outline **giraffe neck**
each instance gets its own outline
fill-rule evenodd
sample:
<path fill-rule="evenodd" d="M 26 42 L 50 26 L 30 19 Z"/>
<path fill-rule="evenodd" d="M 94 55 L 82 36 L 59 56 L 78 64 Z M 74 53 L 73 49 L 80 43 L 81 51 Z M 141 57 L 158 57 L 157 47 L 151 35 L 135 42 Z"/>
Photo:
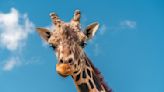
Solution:
<path fill-rule="evenodd" d="M 74 82 L 78 91 L 79 92 L 108 92 L 106 91 L 105 90 L 105 89 L 100 80 L 97 76 L 95 72 L 96 72 L 94 68 L 91 66 L 93 66 L 90 62 L 88 58 L 87 57 L 84 59 L 81 60 L 85 60 L 80 62 L 84 62 L 83 65 L 83 69 L 82 67 L 79 71 L 75 72 L 74 73 L 72 76 L 72 77 L 74 80 Z"/>

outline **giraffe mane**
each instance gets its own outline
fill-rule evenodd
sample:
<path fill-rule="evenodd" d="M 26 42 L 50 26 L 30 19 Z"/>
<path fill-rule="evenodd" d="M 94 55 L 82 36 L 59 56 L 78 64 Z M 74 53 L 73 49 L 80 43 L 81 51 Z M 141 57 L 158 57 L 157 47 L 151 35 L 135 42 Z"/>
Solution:
<path fill-rule="evenodd" d="M 96 68 L 88 57 L 87 56 L 87 60 L 88 62 L 91 66 L 98 80 L 101 84 L 101 86 L 102 84 L 106 92 L 112 92 L 112 90 L 107 84 L 104 79 L 103 75 L 101 73 L 98 68 Z"/>

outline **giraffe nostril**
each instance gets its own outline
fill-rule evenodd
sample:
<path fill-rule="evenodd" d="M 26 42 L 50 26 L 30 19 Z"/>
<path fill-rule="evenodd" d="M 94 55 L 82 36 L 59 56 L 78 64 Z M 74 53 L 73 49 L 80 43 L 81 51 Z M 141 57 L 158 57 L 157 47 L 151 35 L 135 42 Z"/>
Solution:
<path fill-rule="evenodd" d="M 61 58 L 60 63 L 63 63 L 63 60 Z"/>
<path fill-rule="evenodd" d="M 70 63 L 71 64 L 73 60 L 72 59 L 71 57 L 68 61 L 68 63 Z"/>

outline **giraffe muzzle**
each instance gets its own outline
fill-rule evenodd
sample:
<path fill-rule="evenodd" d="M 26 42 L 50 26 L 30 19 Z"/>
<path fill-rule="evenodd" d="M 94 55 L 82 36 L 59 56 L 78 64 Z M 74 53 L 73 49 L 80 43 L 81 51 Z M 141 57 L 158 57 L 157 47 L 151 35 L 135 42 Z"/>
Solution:
<path fill-rule="evenodd" d="M 63 77 L 66 77 L 72 74 L 72 72 L 71 68 L 69 64 L 56 64 L 56 69 L 57 73 Z"/>

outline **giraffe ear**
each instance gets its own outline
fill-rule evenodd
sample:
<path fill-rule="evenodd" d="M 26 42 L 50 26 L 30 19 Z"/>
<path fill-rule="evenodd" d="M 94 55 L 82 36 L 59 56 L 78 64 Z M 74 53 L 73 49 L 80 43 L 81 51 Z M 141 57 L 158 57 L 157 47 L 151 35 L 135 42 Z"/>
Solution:
<path fill-rule="evenodd" d="M 48 29 L 42 28 L 36 28 L 37 31 L 42 38 L 47 42 L 48 42 L 48 40 L 50 37 L 52 33 L 52 31 L 51 33 Z"/>
<path fill-rule="evenodd" d="M 91 24 L 84 30 L 84 34 L 87 36 L 88 40 L 92 38 L 93 38 L 93 37 L 98 29 L 99 28 L 99 24 L 96 22 Z"/>

